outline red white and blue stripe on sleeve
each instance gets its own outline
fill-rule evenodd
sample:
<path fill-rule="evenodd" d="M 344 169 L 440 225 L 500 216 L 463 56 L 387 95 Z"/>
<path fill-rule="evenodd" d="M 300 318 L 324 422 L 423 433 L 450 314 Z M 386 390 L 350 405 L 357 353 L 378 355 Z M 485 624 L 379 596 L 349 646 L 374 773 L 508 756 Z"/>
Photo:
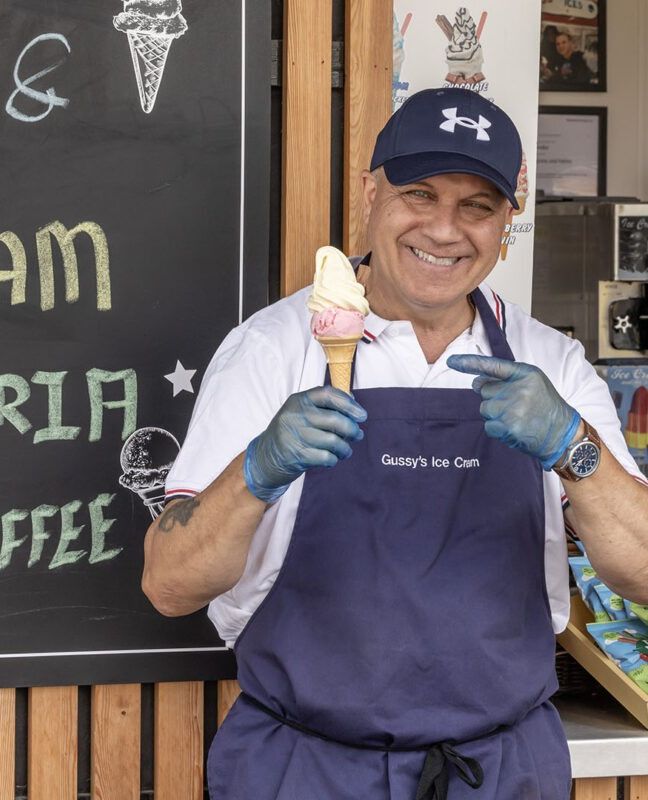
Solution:
<path fill-rule="evenodd" d="M 195 490 L 187 488 L 178 488 L 176 489 L 172 489 L 166 492 L 164 501 L 165 505 L 172 500 L 178 499 L 182 499 L 191 498 L 196 496 L 200 493 Z"/>

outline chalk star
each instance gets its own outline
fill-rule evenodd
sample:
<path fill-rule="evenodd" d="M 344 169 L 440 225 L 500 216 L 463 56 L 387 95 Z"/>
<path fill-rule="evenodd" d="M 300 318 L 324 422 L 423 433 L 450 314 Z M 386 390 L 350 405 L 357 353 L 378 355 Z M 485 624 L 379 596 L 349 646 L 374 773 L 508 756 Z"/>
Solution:
<path fill-rule="evenodd" d="M 194 392 L 192 384 L 192 379 L 196 372 L 196 370 L 186 370 L 178 359 L 174 372 L 164 376 L 165 379 L 172 383 L 173 387 L 173 395 L 174 397 L 182 391 Z"/>

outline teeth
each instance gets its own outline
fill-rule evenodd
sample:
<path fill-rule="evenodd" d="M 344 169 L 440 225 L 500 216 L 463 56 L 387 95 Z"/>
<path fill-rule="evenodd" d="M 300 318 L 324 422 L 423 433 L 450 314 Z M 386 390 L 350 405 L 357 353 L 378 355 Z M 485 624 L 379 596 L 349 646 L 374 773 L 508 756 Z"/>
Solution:
<path fill-rule="evenodd" d="M 439 258 L 416 248 L 410 248 L 415 255 L 420 259 L 432 265 L 439 266 L 452 266 L 458 262 L 460 258 Z"/>

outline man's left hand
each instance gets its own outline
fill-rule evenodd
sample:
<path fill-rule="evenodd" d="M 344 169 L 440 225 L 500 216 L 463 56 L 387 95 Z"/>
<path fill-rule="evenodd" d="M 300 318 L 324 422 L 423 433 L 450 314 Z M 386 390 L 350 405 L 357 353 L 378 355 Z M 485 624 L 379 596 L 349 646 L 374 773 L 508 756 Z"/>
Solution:
<path fill-rule="evenodd" d="M 540 460 L 544 469 L 548 471 L 554 466 L 573 439 L 580 423 L 580 415 L 561 398 L 545 374 L 538 368 L 529 364 L 491 357 L 472 355 L 453 355 L 448 358 L 447 366 L 460 372 L 477 375 L 473 383 L 473 388 L 482 398 L 480 412 L 485 421 L 485 430 L 487 435 Z"/>

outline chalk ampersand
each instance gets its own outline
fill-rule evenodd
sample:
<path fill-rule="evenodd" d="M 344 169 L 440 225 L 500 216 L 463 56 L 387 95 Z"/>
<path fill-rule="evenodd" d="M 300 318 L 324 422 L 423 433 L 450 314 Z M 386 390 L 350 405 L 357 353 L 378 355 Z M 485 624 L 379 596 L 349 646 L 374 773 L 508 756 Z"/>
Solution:
<path fill-rule="evenodd" d="M 62 34 L 54 33 L 47 33 L 34 38 L 21 52 L 16 62 L 13 73 L 14 81 L 17 88 L 12 93 L 7 101 L 5 108 L 8 114 L 17 120 L 24 122 L 37 122 L 48 116 L 54 107 L 66 108 L 69 103 L 69 99 L 57 96 L 53 87 L 40 91 L 30 87 L 36 81 L 55 70 L 65 62 L 64 58 L 24 80 L 20 76 L 20 67 L 23 59 L 29 50 L 41 42 L 54 40 L 62 43 L 69 54 L 71 49 L 67 40 Z M 15 100 L 19 95 L 23 95 L 47 106 L 45 111 L 37 115 L 27 115 L 15 108 Z"/>

